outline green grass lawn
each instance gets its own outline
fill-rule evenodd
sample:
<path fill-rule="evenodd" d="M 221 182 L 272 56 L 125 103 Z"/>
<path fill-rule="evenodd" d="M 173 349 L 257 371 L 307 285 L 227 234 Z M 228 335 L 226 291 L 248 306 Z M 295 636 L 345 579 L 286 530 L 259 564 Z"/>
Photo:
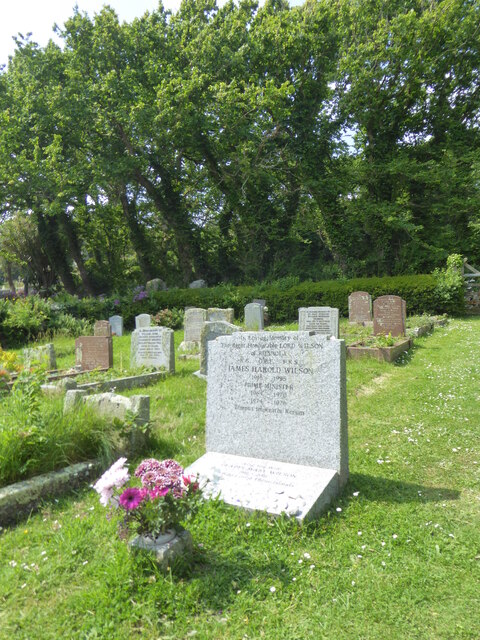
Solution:
<path fill-rule="evenodd" d="M 87 489 L 63 500 L 45 503 L 43 510 L 18 526 L 0 532 L 0 638 L 31 639 L 63 638 L 148 639 L 273 639 L 447 639 L 480 638 L 480 449 L 479 445 L 480 317 L 455 321 L 416 341 L 413 350 L 394 365 L 368 359 L 347 362 L 350 466 L 350 480 L 341 497 L 317 522 L 302 526 L 291 520 L 251 514 L 211 502 L 189 526 L 196 544 L 194 553 L 164 577 L 147 558 L 132 556 L 115 534 L 115 522 L 107 520 L 95 493 Z M 204 452 L 205 383 L 190 374 L 199 366 L 195 361 L 177 362 L 177 374 L 150 388 L 156 457 L 173 456 L 186 465 Z M 115 359 L 128 356 L 129 338 L 114 339 Z M 65 341 L 65 363 L 70 355 Z"/>

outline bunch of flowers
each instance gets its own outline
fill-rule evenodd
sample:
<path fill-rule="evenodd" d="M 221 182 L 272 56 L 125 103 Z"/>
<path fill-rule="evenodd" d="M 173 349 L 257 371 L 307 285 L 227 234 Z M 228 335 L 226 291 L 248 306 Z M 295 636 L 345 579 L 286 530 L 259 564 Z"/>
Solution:
<path fill-rule="evenodd" d="M 102 505 L 120 509 L 123 514 L 123 529 L 127 532 L 133 529 L 139 534 L 154 539 L 169 529 L 177 529 L 181 522 L 190 517 L 196 512 L 202 500 L 202 494 L 197 479 L 184 475 L 184 470 L 178 462 L 170 459 L 159 461 L 155 459 L 146 459 L 139 464 L 134 473 L 134 486 L 126 486 L 131 477 L 126 466 L 126 458 L 120 458 L 101 477 L 93 487 L 100 495 L 100 501 Z"/>
<path fill-rule="evenodd" d="M 136 287 L 135 287 L 133 292 L 134 294 L 132 301 L 134 302 L 138 302 L 148 297 L 148 294 L 144 287 L 145 286 L 140 285 Z"/>

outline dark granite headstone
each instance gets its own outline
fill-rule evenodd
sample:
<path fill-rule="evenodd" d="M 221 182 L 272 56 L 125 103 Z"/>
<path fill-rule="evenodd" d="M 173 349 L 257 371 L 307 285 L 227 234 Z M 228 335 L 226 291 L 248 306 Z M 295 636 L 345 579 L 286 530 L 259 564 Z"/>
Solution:
<path fill-rule="evenodd" d="M 113 365 L 113 353 L 112 338 L 107 336 L 83 336 L 76 339 L 75 343 L 76 359 L 76 364 L 81 366 L 82 370 L 90 370 L 98 368 L 111 368 Z"/>
<path fill-rule="evenodd" d="M 406 303 L 400 296 L 392 295 L 385 295 L 376 299 L 373 304 L 373 331 L 374 335 L 386 335 L 390 334 L 394 337 L 405 335 L 406 313 Z"/>

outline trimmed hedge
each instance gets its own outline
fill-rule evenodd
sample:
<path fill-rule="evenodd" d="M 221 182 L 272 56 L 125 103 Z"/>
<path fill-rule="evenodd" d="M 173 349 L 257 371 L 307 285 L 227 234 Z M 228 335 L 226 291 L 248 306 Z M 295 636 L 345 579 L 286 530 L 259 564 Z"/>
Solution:
<path fill-rule="evenodd" d="M 391 294 L 398 295 L 406 300 L 408 315 L 425 313 L 461 315 L 465 310 L 463 285 L 452 287 L 446 292 L 445 287 L 439 288 L 437 279 L 432 275 L 413 275 L 378 278 L 363 278 L 340 281 L 305 282 L 283 289 L 270 285 L 242 286 L 235 287 L 228 285 L 199 289 L 179 289 L 151 292 L 143 298 L 131 293 L 102 300 L 98 299 L 72 299 L 72 303 L 65 302 L 61 307 L 67 312 L 78 317 L 84 317 L 90 321 L 115 314 L 122 314 L 126 328 L 133 328 L 135 316 L 141 313 L 157 314 L 162 309 L 183 309 L 187 306 L 205 308 L 211 307 L 234 308 L 236 318 L 243 318 L 244 306 L 255 298 L 261 298 L 266 300 L 271 321 L 277 323 L 298 320 L 298 308 L 302 306 L 329 306 L 339 308 L 341 316 L 348 316 L 348 296 L 354 291 L 367 291 L 374 299 L 382 295 Z"/>

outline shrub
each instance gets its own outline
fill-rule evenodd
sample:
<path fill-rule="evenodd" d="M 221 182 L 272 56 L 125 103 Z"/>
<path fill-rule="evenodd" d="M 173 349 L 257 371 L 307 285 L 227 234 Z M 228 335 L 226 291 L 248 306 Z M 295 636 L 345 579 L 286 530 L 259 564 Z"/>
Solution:
<path fill-rule="evenodd" d="M 184 313 L 182 310 L 174 308 L 169 310 L 168 308 L 160 310 L 153 318 L 153 324 L 161 326 L 168 327 L 172 329 L 178 329 L 182 327 L 183 323 L 183 319 Z"/>

